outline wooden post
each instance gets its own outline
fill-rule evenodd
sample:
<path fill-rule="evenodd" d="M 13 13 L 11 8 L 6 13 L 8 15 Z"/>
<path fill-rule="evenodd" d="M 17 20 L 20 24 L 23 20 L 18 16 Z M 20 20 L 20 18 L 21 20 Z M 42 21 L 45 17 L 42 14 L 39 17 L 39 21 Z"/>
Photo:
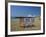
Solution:
<path fill-rule="evenodd" d="M 22 16 L 20 19 L 20 29 L 23 30 L 24 30 L 24 24 L 23 26 L 24 22 L 24 18 Z"/>

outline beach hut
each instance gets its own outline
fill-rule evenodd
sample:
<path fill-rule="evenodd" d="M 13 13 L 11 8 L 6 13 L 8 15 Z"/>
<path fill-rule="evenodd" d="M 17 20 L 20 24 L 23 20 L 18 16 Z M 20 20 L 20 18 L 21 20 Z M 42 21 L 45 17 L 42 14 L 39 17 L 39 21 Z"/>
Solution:
<path fill-rule="evenodd" d="M 20 19 L 20 26 L 25 29 L 29 28 L 29 27 L 33 26 L 33 24 L 35 16 L 28 15 L 27 17 L 19 17 Z"/>

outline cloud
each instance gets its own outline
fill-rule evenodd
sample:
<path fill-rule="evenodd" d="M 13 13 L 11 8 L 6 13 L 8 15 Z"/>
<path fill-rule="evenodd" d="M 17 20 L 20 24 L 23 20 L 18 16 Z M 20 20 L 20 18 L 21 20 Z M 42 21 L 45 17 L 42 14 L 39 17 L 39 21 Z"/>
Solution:
<path fill-rule="evenodd" d="M 35 17 L 35 15 L 33 15 L 29 14 L 28 17 Z"/>

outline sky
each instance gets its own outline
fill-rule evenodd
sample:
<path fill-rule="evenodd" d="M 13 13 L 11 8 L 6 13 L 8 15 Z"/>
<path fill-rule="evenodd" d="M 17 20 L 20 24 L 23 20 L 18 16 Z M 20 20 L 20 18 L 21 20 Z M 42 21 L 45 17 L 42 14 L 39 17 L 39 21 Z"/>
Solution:
<path fill-rule="evenodd" d="M 22 17 L 33 16 L 39 16 L 41 13 L 41 7 L 31 6 L 19 6 L 11 5 L 10 10 L 11 8 L 11 16 L 13 17 L 17 17 L 24 16 Z"/>

